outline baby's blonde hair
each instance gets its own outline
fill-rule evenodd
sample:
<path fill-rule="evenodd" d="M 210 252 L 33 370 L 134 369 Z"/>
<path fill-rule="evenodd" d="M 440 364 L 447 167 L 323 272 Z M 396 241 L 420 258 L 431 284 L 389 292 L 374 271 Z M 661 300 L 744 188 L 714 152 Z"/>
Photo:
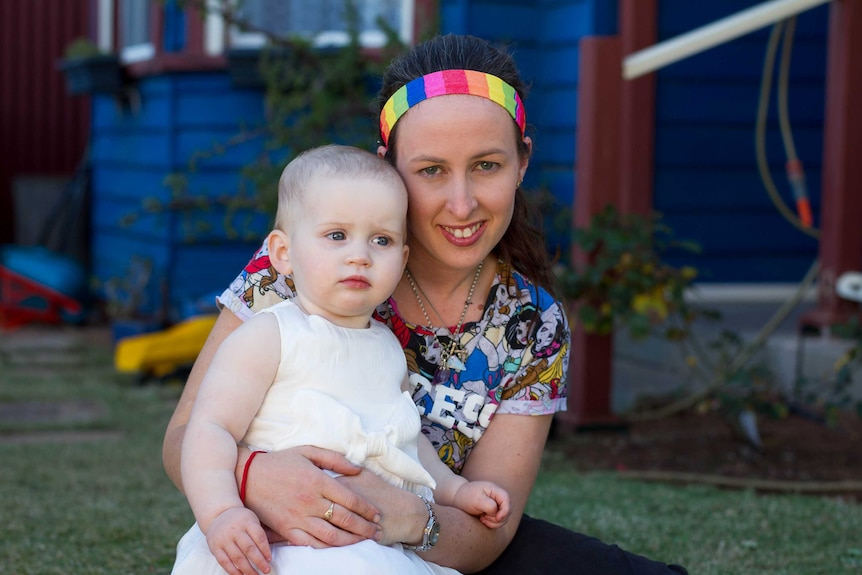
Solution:
<path fill-rule="evenodd" d="M 391 164 L 370 152 L 352 146 L 336 145 L 327 145 L 303 151 L 286 166 L 280 177 L 278 188 L 278 204 L 275 227 L 283 231 L 288 231 L 301 215 L 307 189 L 311 181 L 317 177 L 331 177 L 346 178 L 369 177 L 377 180 L 386 185 L 392 185 L 406 191 L 401 177 Z"/>

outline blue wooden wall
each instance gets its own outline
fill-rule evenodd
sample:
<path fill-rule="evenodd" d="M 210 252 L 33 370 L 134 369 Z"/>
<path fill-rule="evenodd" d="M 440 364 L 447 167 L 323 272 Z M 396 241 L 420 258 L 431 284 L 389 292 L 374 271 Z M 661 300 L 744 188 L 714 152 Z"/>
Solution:
<path fill-rule="evenodd" d="M 259 154 L 263 143 L 253 139 L 199 161 L 196 170 L 189 172 L 189 160 L 197 153 L 210 150 L 236 136 L 240 126 L 253 127 L 262 121 L 263 107 L 260 92 L 233 89 L 226 73 L 178 73 L 144 78 L 135 83 L 137 94 L 123 107 L 109 97 L 93 97 L 92 156 L 92 270 L 98 294 L 104 293 L 104 284 L 127 277 L 132 268 L 150 264 L 153 270 L 140 311 L 165 314 L 174 322 L 195 301 L 225 288 L 251 256 L 270 226 L 269 217 L 244 210 L 230 215 L 220 197 L 235 195 L 240 187 L 240 169 Z M 191 194 L 203 200 L 203 210 L 170 209 L 173 200 L 183 200 L 166 183 L 167 174 L 186 173 Z"/>
<path fill-rule="evenodd" d="M 769 30 L 761 30 L 658 71 L 656 121 L 654 206 L 679 238 L 696 241 L 704 251 L 695 258 L 684 255 L 672 258 L 674 263 L 696 265 L 702 272 L 702 282 L 788 282 L 800 279 L 817 252 L 816 241 L 797 231 L 781 217 L 769 199 L 758 177 L 754 147 L 755 120 L 762 67 Z M 578 73 L 578 41 L 585 36 L 617 33 L 617 2 L 613 0 L 540 0 L 536 2 L 445 0 L 441 3 L 443 32 L 474 34 L 509 46 L 532 90 L 526 104 L 535 144 L 535 154 L 525 183 L 532 188 L 549 190 L 558 204 L 569 207 L 573 204 Z M 809 191 L 816 218 L 819 198 L 824 92 L 827 6 L 800 15 L 794 43 L 789 104 L 797 151 L 806 169 Z M 756 4 L 761 0 L 731 0 L 697 3 L 686 0 L 659 0 L 659 41 L 669 38 Z M 767 136 L 767 147 L 773 178 L 791 208 L 793 199 L 783 171 L 785 159 L 778 130 L 774 81 Z M 562 239 L 549 227 L 552 245 Z M 563 209 L 557 223 L 569 219 Z"/>
<path fill-rule="evenodd" d="M 529 3 L 514 0 L 492 1 L 442 0 L 441 5 L 441 28 L 444 33 L 465 33 L 475 35 L 504 45 L 514 56 L 524 79 L 530 87 L 530 93 L 525 103 L 529 131 L 534 143 L 534 154 L 525 181 L 525 188 L 549 192 L 556 206 L 567 208 L 573 204 L 575 181 L 575 149 L 578 81 L 579 41 L 586 36 L 615 34 L 617 24 L 617 2 L 606 0 L 539 0 Z M 545 222 L 545 230 L 551 250 L 559 249 L 564 257 L 568 251 L 566 227 L 571 223 L 571 216 L 566 209 L 560 210 L 551 208 Z"/>
<path fill-rule="evenodd" d="M 165 204 L 173 198 L 164 176 L 186 170 L 193 154 L 235 137 L 239 126 L 254 126 L 263 119 L 262 92 L 233 89 L 225 72 L 175 73 L 139 79 L 133 105 L 119 108 L 111 98 L 93 98 L 93 207 L 92 262 L 97 285 L 127 275 L 133 255 L 153 263 L 153 278 L 147 288 L 145 310 L 166 312 L 169 320 L 181 315 L 187 303 L 224 288 L 251 255 L 270 225 L 265 215 L 244 213 L 225 224 L 226 215 L 216 198 L 239 189 L 239 170 L 262 151 L 262 142 L 253 140 L 204 161 L 190 179 L 192 193 L 208 197 L 209 211 L 190 218 L 184 211 L 146 210 L 146 205 Z M 800 278 L 816 253 L 816 242 L 787 224 L 773 207 L 758 179 L 754 151 L 754 124 L 761 71 L 768 31 L 759 31 L 658 72 L 655 193 L 655 206 L 679 237 L 699 242 L 705 251 L 695 259 L 680 257 L 675 262 L 698 266 L 705 281 L 737 282 L 792 281 Z M 579 40 L 585 36 L 617 33 L 617 2 L 613 0 L 440 0 L 441 32 L 470 33 L 508 46 L 532 90 L 526 102 L 528 122 L 536 149 L 526 181 L 528 188 L 548 190 L 559 207 L 546 219 L 551 245 L 566 249 L 565 232 L 552 227 L 569 223 L 575 184 Z M 827 7 L 801 15 L 794 45 L 790 105 L 797 149 L 807 170 L 809 189 L 816 213 L 819 199 Z M 757 0 L 693 3 L 687 0 L 660 0 L 659 35 L 663 40 L 755 4 Z M 774 105 L 769 118 L 768 147 L 773 176 L 790 204 L 792 200 L 783 173 L 783 158 Z"/>
<path fill-rule="evenodd" d="M 755 152 L 755 122 L 764 60 L 770 29 L 763 29 L 658 71 L 657 96 L 656 167 L 654 205 L 679 237 L 693 239 L 703 247 L 703 253 L 696 258 L 680 258 L 700 268 L 702 281 L 727 282 L 791 282 L 800 280 L 817 253 L 817 241 L 793 228 L 776 210 L 758 176 Z M 806 169 L 809 193 L 817 225 L 822 157 L 827 20 L 827 5 L 799 15 L 794 39 L 789 94 L 789 113 L 798 154 Z M 728 0 L 693 4 L 686 0 L 660 0 L 659 34 L 662 41 L 759 3 L 754 0 Z M 784 171 L 785 155 L 778 127 L 776 99 L 777 75 L 773 78 L 771 103 L 766 138 L 771 174 L 786 203 L 796 209 Z"/>

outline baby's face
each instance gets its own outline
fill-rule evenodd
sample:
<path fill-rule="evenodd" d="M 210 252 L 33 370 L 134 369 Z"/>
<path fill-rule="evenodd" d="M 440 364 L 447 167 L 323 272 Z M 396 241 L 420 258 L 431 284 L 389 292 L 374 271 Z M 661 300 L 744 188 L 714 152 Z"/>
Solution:
<path fill-rule="evenodd" d="M 304 193 L 302 214 L 290 232 L 289 258 L 299 300 L 307 312 L 323 316 L 334 323 L 348 327 L 365 327 L 373 310 L 391 295 L 402 275 L 408 252 L 405 242 L 407 198 L 404 188 L 370 177 L 347 178 L 317 177 L 312 180 Z"/>

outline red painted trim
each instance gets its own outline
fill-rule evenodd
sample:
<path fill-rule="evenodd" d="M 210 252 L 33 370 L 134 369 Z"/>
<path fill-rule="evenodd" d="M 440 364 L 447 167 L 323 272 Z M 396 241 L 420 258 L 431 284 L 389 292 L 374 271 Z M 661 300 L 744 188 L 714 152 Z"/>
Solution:
<path fill-rule="evenodd" d="M 152 2 L 149 7 L 150 30 L 149 34 L 153 45 L 155 58 L 157 58 L 164 53 L 164 5 L 160 2 Z"/>
<path fill-rule="evenodd" d="M 185 9 L 186 23 L 186 40 L 185 51 L 191 55 L 202 56 L 205 54 L 204 41 L 204 15 L 200 10 L 190 7 Z"/>
<path fill-rule="evenodd" d="M 834 281 L 845 271 L 858 271 L 862 266 L 862 226 L 858 223 L 862 210 L 862 108 L 862 39 L 862 0 L 835 0 L 830 7 L 824 136 L 821 212 L 819 255 L 821 267 L 817 308 L 800 320 L 803 326 L 820 328 L 847 321 L 850 317 L 859 313 L 859 305 L 838 298 L 834 289 Z"/>
<path fill-rule="evenodd" d="M 621 176 L 619 206 L 620 212 L 646 215 L 652 211 L 654 180 L 656 103 L 656 74 L 652 73 L 634 80 L 624 81 L 622 86 L 621 127 Z M 658 10 L 657 0 L 619 0 L 620 33 L 623 57 L 656 43 L 658 36 L 657 28 Z"/>
<path fill-rule="evenodd" d="M 151 59 L 126 65 L 127 76 L 134 78 L 173 72 L 183 72 L 206 71 L 225 69 L 228 61 L 222 56 L 212 56 L 183 52 L 175 53 L 161 52 L 155 57 Z"/>
<path fill-rule="evenodd" d="M 439 33 L 440 15 L 439 0 L 414 0 L 414 14 L 413 37 L 413 43 L 415 44 L 424 39 L 423 36 L 433 33 Z"/>
<path fill-rule="evenodd" d="M 576 188 L 573 223 L 577 227 L 587 226 L 593 215 L 609 204 L 617 204 L 620 184 L 621 119 L 620 114 L 622 91 L 621 63 L 622 45 L 618 37 L 589 37 L 581 40 L 579 68 L 576 147 Z M 563 426 L 577 428 L 614 425 L 619 424 L 611 413 L 611 393 L 613 342 L 611 335 L 587 334 L 574 319 L 568 378 L 567 412 L 559 414 L 557 419 Z M 576 264 L 584 263 L 589 256 L 573 247 L 573 259 Z M 577 308 L 570 311 L 570 318 L 577 318 Z"/>
<path fill-rule="evenodd" d="M 622 80 L 620 71 L 621 53 L 621 43 L 618 37 L 587 37 L 580 41 L 580 73 L 578 84 L 576 151 L 576 192 L 574 204 L 574 224 L 578 227 L 588 225 L 593 215 L 609 204 L 616 204 L 618 199 L 621 122 L 619 111 L 621 104 Z"/>
<path fill-rule="evenodd" d="M 113 32 L 112 35 L 113 47 L 115 52 L 119 53 L 121 45 L 120 32 L 120 16 L 119 14 L 120 8 L 118 0 L 114 0 L 113 4 L 112 21 Z"/>

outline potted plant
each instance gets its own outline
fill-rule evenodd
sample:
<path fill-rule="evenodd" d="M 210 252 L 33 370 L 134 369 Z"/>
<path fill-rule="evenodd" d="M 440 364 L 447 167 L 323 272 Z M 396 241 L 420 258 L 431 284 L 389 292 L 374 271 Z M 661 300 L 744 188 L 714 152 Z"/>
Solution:
<path fill-rule="evenodd" d="M 90 39 L 81 37 L 76 39 L 67 46 L 64 56 L 59 65 L 66 78 L 67 93 L 72 94 L 102 94 L 115 95 L 121 93 L 123 86 L 123 82 L 121 66 L 117 55 L 101 51 Z"/>

